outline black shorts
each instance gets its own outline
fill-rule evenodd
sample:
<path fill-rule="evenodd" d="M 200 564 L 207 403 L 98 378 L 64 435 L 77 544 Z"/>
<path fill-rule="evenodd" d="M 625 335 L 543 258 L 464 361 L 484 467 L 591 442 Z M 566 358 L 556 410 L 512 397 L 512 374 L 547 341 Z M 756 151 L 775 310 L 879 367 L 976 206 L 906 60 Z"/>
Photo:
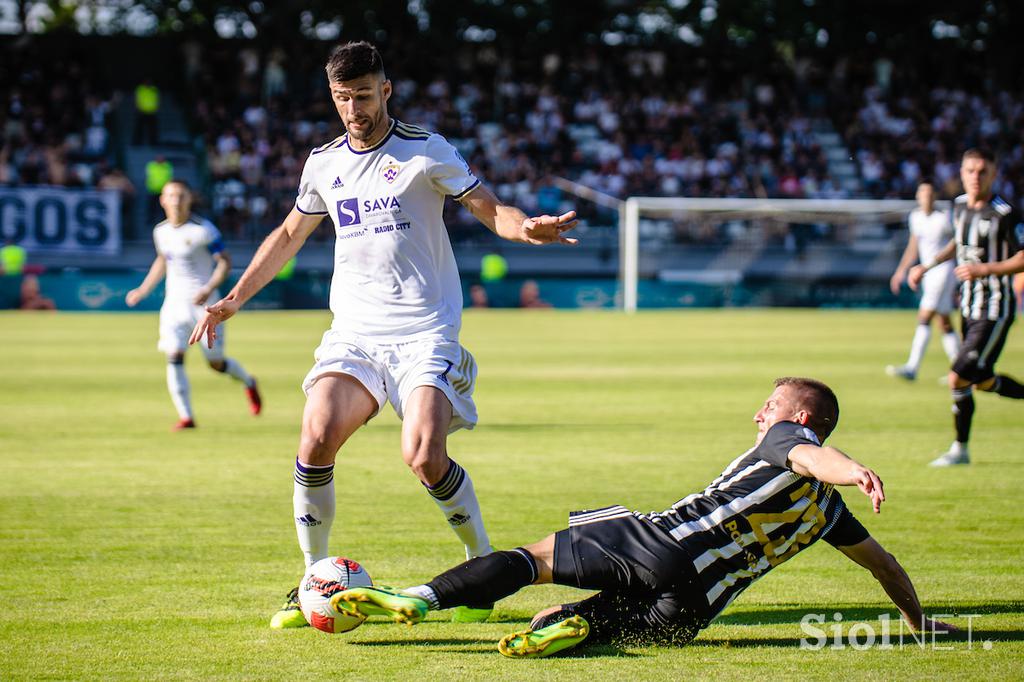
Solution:
<path fill-rule="evenodd" d="M 569 528 L 556 533 L 553 562 L 554 583 L 581 588 L 601 590 L 600 594 L 578 603 L 564 606 L 564 610 L 584 616 L 591 625 L 591 640 L 636 643 L 687 643 L 707 624 L 707 603 L 691 559 L 671 536 L 652 522 L 637 517 L 623 507 L 615 506 L 596 510 L 571 513 Z"/>
<path fill-rule="evenodd" d="M 992 378 L 995 374 L 995 364 L 1004 346 L 1008 331 L 1014 320 L 1013 315 L 999 320 L 973 320 L 966 317 L 963 321 L 963 341 L 959 352 L 952 365 L 952 370 L 962 378 L 975 383 L 980 383 Z"/>

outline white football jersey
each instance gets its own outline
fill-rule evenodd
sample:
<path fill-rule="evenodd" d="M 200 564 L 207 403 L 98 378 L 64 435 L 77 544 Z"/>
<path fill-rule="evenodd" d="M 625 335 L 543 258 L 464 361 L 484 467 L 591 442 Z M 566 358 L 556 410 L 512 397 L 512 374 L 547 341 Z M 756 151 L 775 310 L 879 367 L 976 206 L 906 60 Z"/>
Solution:
<path fill-rule="evenodd" d="M 212 223 L 196 216 L 190 216 L 189 220 L 176 227 L 166 220 L 154 227 L 153 234 L 156 251 L 166 259 L 165 303 L 192 300 L 196 292 L 209 281 L 215 267 L 213 255 L 224 250 L 222 235 Z M 220 297 L 215 291 L 208 300 L 215 301 Z"/>
<path fill-rule="evenodd" d="M 312 151 L 303 170 L 295 206 L 301 213 L 329 215 L 336 230 L 334 266 L 330 298 L 334 329 L 386 339 L 428 334 L 457 339 L 463 306 L 461 284 L 442 213 L 445 195 L 460 199 L 480 184 L 456 149 L 443 136 L 393 120 L 387 134 L 371 149 L 356 151 L 349 147 L 346 134 Z"/>
<path fill-rule="evenodd" d="M 935 256 L 947 245 L 953 237 L 953 227 L 949 213 L 945 211 L 934 210 L 926 216 L 920 208 L 915 208 L 909 215 L 908 221 L 911 234 L 917 237 L 919 259 L 920 263 L 928 263 L 934 260 Z M 947 261 L 949 267 L 952 268 L 952 261 Z"/>

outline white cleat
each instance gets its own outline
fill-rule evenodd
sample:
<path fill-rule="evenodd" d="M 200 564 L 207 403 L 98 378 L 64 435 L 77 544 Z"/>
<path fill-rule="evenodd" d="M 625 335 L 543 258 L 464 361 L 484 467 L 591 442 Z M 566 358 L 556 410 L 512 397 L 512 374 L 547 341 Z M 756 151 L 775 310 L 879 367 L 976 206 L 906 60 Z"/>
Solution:
<path fill-rule="evenodd" d="M 887 375 L 894 377 L 901 378 L 908 381 L 914 381 L 916 378 L 916 372 L 912 370 L 905 365 L 887 365 L 885 369 Z"/>
<path fill-rule="evenodd" d="M 950 451 L 930 462 L 929 466 L 936 467 L 945 467 L 959 465 L 965 465 L 970 463 L 969 455 L 967 451 L 959 451 L 961 452 Z"/>

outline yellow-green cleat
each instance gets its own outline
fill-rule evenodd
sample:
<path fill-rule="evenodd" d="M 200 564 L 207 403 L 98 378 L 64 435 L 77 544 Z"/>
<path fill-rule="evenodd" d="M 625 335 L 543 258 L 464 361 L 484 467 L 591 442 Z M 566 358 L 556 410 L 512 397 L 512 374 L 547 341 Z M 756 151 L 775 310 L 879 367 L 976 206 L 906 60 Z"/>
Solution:
<path fill-rule="evenodd" d="M 482 608 L 475 608 L 467 606 L 458 606 L 453 609 L 451 620 L 454 623 L 479 623 L 487 621 L 493 611 L 493 606 Z"/>
<path fill-rule="evenodd" d="M 537 630 L 526 630 L 510 634 L 500 640 L 498 648 L 502 655 L 513 658 L 537 658 L 550 656 L 578 645 L 588 636 L 590 628 L 586 620 L 577 615 Z"/>
<path fill-rule="evenodd" d="M 278 612 L 277 611 L 271 619 L 270 624 L 271 629 L 279 629 L 307 627 L 308 623 L 305 618 L 301 610 L 298 599 L 298 588 L 296 587 L 289 592 L 285 603 Z"/>
<path fill-rule="evenodd" d="M 385 616 L 397 622 L 413 625 L 422 621 L 429 609 L 427 602 L 420 598 L 386 586 L 379 585 L 372 587 L 364 587 L 350 588 L 331 597 L 330 605 L 337 610 L 367 616 Z"/>

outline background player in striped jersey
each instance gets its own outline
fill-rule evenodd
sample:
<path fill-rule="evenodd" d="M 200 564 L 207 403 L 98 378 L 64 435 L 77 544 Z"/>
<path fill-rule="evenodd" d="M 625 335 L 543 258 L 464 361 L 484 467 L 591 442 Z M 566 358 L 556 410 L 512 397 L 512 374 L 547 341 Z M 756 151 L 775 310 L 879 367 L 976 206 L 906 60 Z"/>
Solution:
<path fill-rule="evenodd" d="M 907 363 L 899 366 L 890 365 L 886 367 L 887 374 L 912 381 L 916 378 L 917 372 L 931 336 L 931 322 L 937 314 L 942 334 L 942 345 L 951 363 L 955 358 L 959 349 L 959 338 L 953 329 L 950 318 L 954 305 L 953 300 L 956 282 L 952 263 L 947 263 L 931 270 L 921 284 L 922 293 L 918 313 L 918 322 Z M 916 262 L 931 262 L 952 237 L 952 225 L 949 213 L 935 208 L 935 192 L 932 183 L 924 182 L 918 186 L 916 196 L 918 206 L 908 216 L 909 239 L 900 261 L 889 283 L 893 294 L 898 294 L 912 264 Z"/>
<path fill-rule="evenodd" d="M 268 236 L 233 290 L 208 310 L 192 334 L 192 343 L 207 334 L 209 344 L 217 339 L 216 325 L 231 317 L 294 255 L 326 215 L 336 227 L 335 264 L 330 297 L 333 322 L 315 353 L 315 363 L 302 384 L 307 398 L 294 474 L 293 517 L 306 566 L 328 555 L 328 540 L 335 513 L 333 470 L 337 452 L 350 436 L 389 402 L 403 421 L 401 444 L 402 458 L 429 492 L 470 557 L 489 553 L 490 544 L 469 474 L 447 455 L 447 434 L 474 426 L 478 418 L 472 396 L 476 374 L 475 359 L 458 343 L 463 303 L 460 279 L 442 215 L 446 195 L 453 197 L 499 237 L 529 244 L 576 243 L 562 234 L 576 225 L 575 213 L 530 218 L 517 208 L 503 204 L 475 176 L 454 147 L 441 136 L 391 118 L 386 105 L 393 89 L 377 50 L 367 42 L 345 44 L 333 50 L 326 67 L 331 96 L 347 133 L 312 151 L 303 170 L 295 206 L 282 225 Z M 293 589 L 284 607 L 271 619 L 271 628 L 305 626 Z M 483 620 L 490 614 L 490 605 L 478 603 L 455 614 L 457 620 Z"/>
<path fill-rule="evenodd" d="M 822 538 L 874 575 L 912 629 L 951 631 L 954 627 L 926 618 L 909 577 L 894 557 L 882 548 L 846 507 L 835 485 L 855 485 L 870 498 L 876 514 L 885 498 L 882 483 L 875 473 L 831 446 L 821 445 L 838 423 L 839 407 L 835 394 L 824 384 L 812 379 L 787 377 L 776 380 L 775 389 L 754 416 L 757 427 L 756 445 L 733 461 L 705 490 L 685 497 L 663 513 L 640 514 L 619 506 L 570 514 L 569 527 L 531 545 L 469 561 L 421 585 L 399 592 L 385 588 L 357 588 L 337 595 L 335 605 L 369 615 L 387 615 L 406 622 L 418 622 L 428 610 L 502 598 L 530 584 L 554 583 L 602 591 L 582 602 L 554 607 L 536 614 L 529 630 L 504 637 L 498 649 L 508 656 L 546 656 L 584 641 L 597 642 L 687 644 L 749 585 Z"/>
<path fill-rule="evenodd" d="M 184 367 L 184 358 L 191 330 L 205 313 L 203 306 L 211 296 L 219 297 L 217 289 L 230 273 L 231 261 L 219 231 L 211 222 L 192 214 L 192 195 L 187 183 L 173 179 L 165 184 L 158 199 L 167 217 L 153 229 L 153 236 L 157 255 L 141 285 L 126 294 L 126 304 L 132 307 L 149 295 L 166 275 L 165 297 L 160 310 L 158 349 L 167 355 L 167 387 L 179 418 L 173 429 L 178 430 L 195 427 L 188 380 Z M 261 410 L 261 399 L 255 379 L 234 359 L 225 356 L 224 333 L 221 329 L 216 343 L 202 349 L 211 369 L 224 373 L 245 384 L 251 412 L 258 415 Z"/>
<path fill-rule="evenodd" d="M 954 201 L 953 215 L 954 237 L 931 261 L 917 265 L 911 270 L 908 280 L 911 287 L 915 289 L 930 270 L 955 257 L 957 265 L 954 272 L 961 281 L 961 314 L 963 322 L 963 343 L 949 373 L 949 385 L 952 392 L 956 438 L 947 452 L 931 462 L 934 467 L 969 463 L 968 443 L 974 412 L 973 388 L 1016 399 L 1024 399 L 1024 386 L 1008 375 L 995 375 L 995 366 L 1015 316 L 1016 306 L 1012 280 L 1013 275 L 1024 270 L 1024 226 L 1020 213 L 992 191 L 997 166 L 992 154 L 972 148 L 963 155 L 960 173 L 965 192 Z"/>

